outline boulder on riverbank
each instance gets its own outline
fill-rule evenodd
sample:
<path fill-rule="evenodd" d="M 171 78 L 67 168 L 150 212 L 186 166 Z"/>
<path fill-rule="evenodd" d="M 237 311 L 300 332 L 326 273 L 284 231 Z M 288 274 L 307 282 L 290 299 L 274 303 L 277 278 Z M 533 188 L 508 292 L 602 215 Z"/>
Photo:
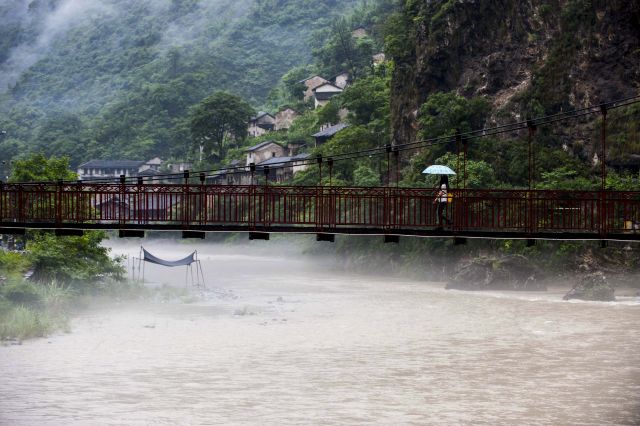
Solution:
<path fill-rule="evenodd" d="M 542 282 L 543 274 L 541 270 L 530 262 L 526 257 L 519 255 L 510 255 L 501 257 L 486 257 L 476 258 L 460 264 L 457 268 L 451 281 L 446 285 L 445 289 L 476 290 L 509 290 L 532 291 L 546 291 L 546 285 Z"/>
<path fill-rule="evenodd" d="M 563 298 L 563 300 L 578 299 L 592 301 L 615 301 L 615 289 L 607 280 L 605 275 L 600 271 L 586 273 L 580 277 L 578 281 L 568 293 Z"/>

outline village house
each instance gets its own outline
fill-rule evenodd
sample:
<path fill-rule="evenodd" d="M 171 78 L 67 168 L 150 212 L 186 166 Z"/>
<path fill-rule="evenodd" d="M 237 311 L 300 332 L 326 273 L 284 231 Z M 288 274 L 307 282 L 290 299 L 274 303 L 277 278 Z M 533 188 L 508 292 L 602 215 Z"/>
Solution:
<path fill-rule="evenodd" d="M 326 105 L 332 97 L 342 92 L 343 89 L 331 83 L 325 83 L 313 89 L 314 99 L 314 107 L 317 108 Z"/>
<path fill-rule="evenodd" d="M 310 154 L 306 153 L 302 153 L 295 156 L 274 157 L 266 160 L 257 165 L 256 166 L 256 172 L 264 176 L 264 171 L 267 166 L 269 169 L 269 173 L 268 177 L 269 181 L 280 183 L 292 179 L 295 174 L 307 168 L 307 160 Z"/>
<path fill-rule="evenodd" d="M 155 177 L 160 175 L 161 173 L 151 168 L 143 170 L 137 174 L 138 177 L 145 178 L 143 179 L 147 182 L 155 181 L 154 180 Z"/>
<path fill-rule="evenodd" d="M 263 142 L 248 148 L 244 151 L 247 153 L 246 158 L 246 163 L 247 167 L 250 163 L 258 164 L 270 158 L 277 157 L 283 157 L 285 152 L 283 147 L 279 144 L 273 141 L 265 141 Z"/>
<path fill-rule="evenodd" d="M 91 161 L 78 165 L 77 171 L 78 179 L 84 180 L 116 178 L 122 175 L 128 177 L 137 176 L 140 171 L 147 166 L 147 162 L 143 161 L 129 160 L 91 160 Z"/>
<path fill-rule="evenodd" d="M 310 98 L 314 96 L 313 89 L 321 85 L 330 82 L 317 74 L 312 76 L 298 82 L 305 85 L 306 89 L 304 92 L 304 99 L 305 101 Z"/>
<path fill-rule="evenodd" d="M 249 135 L 255 137 L 263 135 L 268 132 L 274 130 L 276 122 L 275 116 L 261 110 L 256 116 L 250 119 L 247 131 Z"/>
<path fill-rule="evenodd" d="M 147 181 L 154 180 L 154 177 L 163 175 L 163 164 L 166 168 L 169 174 L 181 173 L 192 168 L 192 162 L 178 162 L 165 164 L 158 156 L 148 161 L 126 160 L 93 160 L 79 165 L 77 169 L 78 179 L 83 180 L 110 179 L 118 178 L 122 175 L 128 178 L 133 177 L 143 177 Z"/>
<path fill-rule="evenodd" d="M 306 169 L 306 160 L 310 154 L 304 153 L 297 153 L 299 149 L 305 146 L 303 141 L 290 143 L 285 148 L 273 141 L 266 141 L 246 149 L 247 155 L 244 166 L 238 159 L 233 161 L 223 169 L 217 171 L 206 178 L 206 182 L 210 184 L 247 185 L 255 183 L 264 176 L 265 168 L 269 167 L 269 180 L 279 182 L 287 181 L 300 171 Z M 256 166 L 253 175 L 250 168 L 252 163 Z"/>
<path fill-rule="evenodd" d="M 312 135 L 315 140 L 315 148 L 323 144 L 337 133 L 347 127 L 349 125 L 342 123 L 338 124 L 323 128 L 318 132 Z"/>
<path fill-rule="evenodd" d="M 276 114 L 275 119 L 275 130 L 279 130 L 288 129 L 296 118 L 301 114 L 291 108 L 288 107 L 281 110 Z"/>
<path fill-rule="evenodd" d="M 119 196 L 115 195 L 103 199 L 101 198 L 95 199 L 94 206 L 96 209 L 96 220 L 110 220 L 125 219 L 130 216 L 128 203 L 121 201 Z"/>
<path fill-rule="evenodd" d="M 151 170 L 157 172 L 159 171 L 161 166 L 162 166 L 163 162 L 159 157 L 154 157 L 154 158 L 148 161 L 142 166 L 140 167 L 139 172 L 142 172 L 147 170 Z"/>
<path fill-rule="evenodd" d="M 215 184 L 240 185 L 247 184 L 250 183 L 246 181 L 245 176 L 247 173 L 247 168 L 243 165 L 241 160 L 233 160 L 224 168 L 216 171 L 206 177 L 204 181 L 208 184 Z"/>

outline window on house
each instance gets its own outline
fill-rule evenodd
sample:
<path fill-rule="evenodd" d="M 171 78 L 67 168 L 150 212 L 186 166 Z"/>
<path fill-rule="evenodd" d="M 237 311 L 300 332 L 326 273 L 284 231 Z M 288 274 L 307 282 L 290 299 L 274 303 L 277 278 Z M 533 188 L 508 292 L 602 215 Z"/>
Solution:
<path fill-rule="evenodd" d="M 276 156 L 276 153 L 275 152 L 271 152 L 272 156 L 272 158 Z"/>

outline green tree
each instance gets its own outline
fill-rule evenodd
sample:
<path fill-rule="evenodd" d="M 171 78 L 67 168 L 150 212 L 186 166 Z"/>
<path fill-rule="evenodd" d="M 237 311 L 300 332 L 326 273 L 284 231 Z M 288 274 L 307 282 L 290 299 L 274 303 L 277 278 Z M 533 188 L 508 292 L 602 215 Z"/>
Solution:
<path fill-rule="evenodd" d="M 350 126 L 337 133 L 327 142 L 318 149 L 318 152 L 322 154 L 325 158 L 381 146 L 385 144 L 376 135 L 363 126 Z M 364 165 L 372 169 L 377 169 L 379 157 L 364 157 L 357 159 L 341 160 L 334 163 L 333 169 L 336 177 L 350 183 L 354 183 L 354 172 L 359 166 Z"/>
<path fill-rule="evenodd" d="M 23 182 L 42 181 L 51 182 L 59 180 L 72 180 L 76 179 L 77 175 L 69 169 L 69 161 L 67 157 L 57 158 L 54 157 L 48 158 L 41 153 L 31 155 L 29 158 L 22 160 L 14 160 L 11 175 L 9 180 L 12 182 Z"/>
<path fill-rule="evenodd" d="M 354 171 L 354 183 L 356 186 L 369 187 L 380 186 L 380 178 L 379 174 L 374 171 L 371 167 L 364 164 L 360 164 Z"/>
<path fill-rule="evenodd" d="M 426 102 L 421 106 L 419 114 L 419 122 L 421 126 L 421 136 L 426 139 L 444 136 L 453 136 L 457 130 L 463 133 L 482 128 L 489 110 L 489 102 L 483 98 L 477 98 L 467 99 L 452 92 L 445 93 L 439 92 L 433 94 L 428 97 Z"/>
<path fill-rule="evenodd" d="M 41 232 L 33 234 L 28 246 L 28 255 L 34 271 L 32 278 L 39 282 L 49 283 L 55 281 L 67 284 L 79 289 L 88 289 L 105 278 L 122 279 L 124 274 L 124 269 L 119 263 L 118 259 L 114 260 L 109 255 L 110 249 L 102 246 L 101 242 L 107 237 L 103 231 L 91 231 L 80 237 L 57 237 L 53 234 Z"/>
<path fill-rule="evenodd" d="M 218 161 L 225 157 L 227 147 L 235 147 L 246 138 L 248 121 L 254 111 L 248 103 L 238 96 L 224 92 L 217 92 L 206 98 L 192 109 L 190 113 L 190 128 L 193 141 L 208 160 Z"/>
<path fill-rule="evenodd" d="M 322 107 L 316 110 L 317 123 L 318 125 L 327 124 L 335 124 L 340 121 L 339 114 L 340 110 L 339 103 L 338 99 L 334 99 Z"/>
<path fill-rule="evenodd" d="M 368 37 L 357 39 L 352 36 L 353 23 L 344 18 L 339 18 L 333 24 L 330 35 L 328 39 L 321 48 L 314 50 L 314 54 L 319 62 L 322 66 L 322 71 L 329 75 L 333 75 L 343 71 L 347 71 L 353 80 L 365 75 L 370 72 L 372 65 L 372 56 L 374 53 L 374 42 Z"/>
<path fill-rule="evenodd" d="M 388 73 L 383 69 L 375 74 L 359 79 L 346 88 L 344 92 L 340 94 L 341 105 L 349 111 L 348 119 L 351 124 L 366 126 L 374 132 L 381 134 L 388 134 L 390 123 L 390 95 L 389 86 L 391 73 Z"/>

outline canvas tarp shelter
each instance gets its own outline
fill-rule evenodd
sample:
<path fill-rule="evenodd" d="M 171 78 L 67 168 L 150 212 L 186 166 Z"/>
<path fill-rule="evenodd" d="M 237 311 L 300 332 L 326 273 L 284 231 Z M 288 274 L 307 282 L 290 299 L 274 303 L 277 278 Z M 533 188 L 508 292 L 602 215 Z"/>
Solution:
<path fill-rule="evenodd" d="M 162 259 L 150 253 L 142 247 L 140 247 L 140 257 L 134 258 L 133 279 L 141 278 L 143 283 L 145 280 L 145 263 L 150 263 L 168 267 L 186 266 L 185 284 L 191 283 L 198 286 L 205 286 L 203 273 L 201 263 L 197 255 L 197 251 L 193 252 L 184 258 L 174 261 Z M 138 263 L 137 274 L 135 268 L 135 263 L 136 259 Z M 195 262 L 195 269 L 191 267 Z"/>
<path fill-rule="evenodd" d="M 196 252 L 195 251 L 186 257 L 180 260 L 172 261 L 161 259 L 149 253 L 146 249 L 142 248 L 143 254 L 142 260 L 147 262 L 156 264 L 171 267 L 182 266 L 186 266 L 196 261 L 195 256 Z"/>

